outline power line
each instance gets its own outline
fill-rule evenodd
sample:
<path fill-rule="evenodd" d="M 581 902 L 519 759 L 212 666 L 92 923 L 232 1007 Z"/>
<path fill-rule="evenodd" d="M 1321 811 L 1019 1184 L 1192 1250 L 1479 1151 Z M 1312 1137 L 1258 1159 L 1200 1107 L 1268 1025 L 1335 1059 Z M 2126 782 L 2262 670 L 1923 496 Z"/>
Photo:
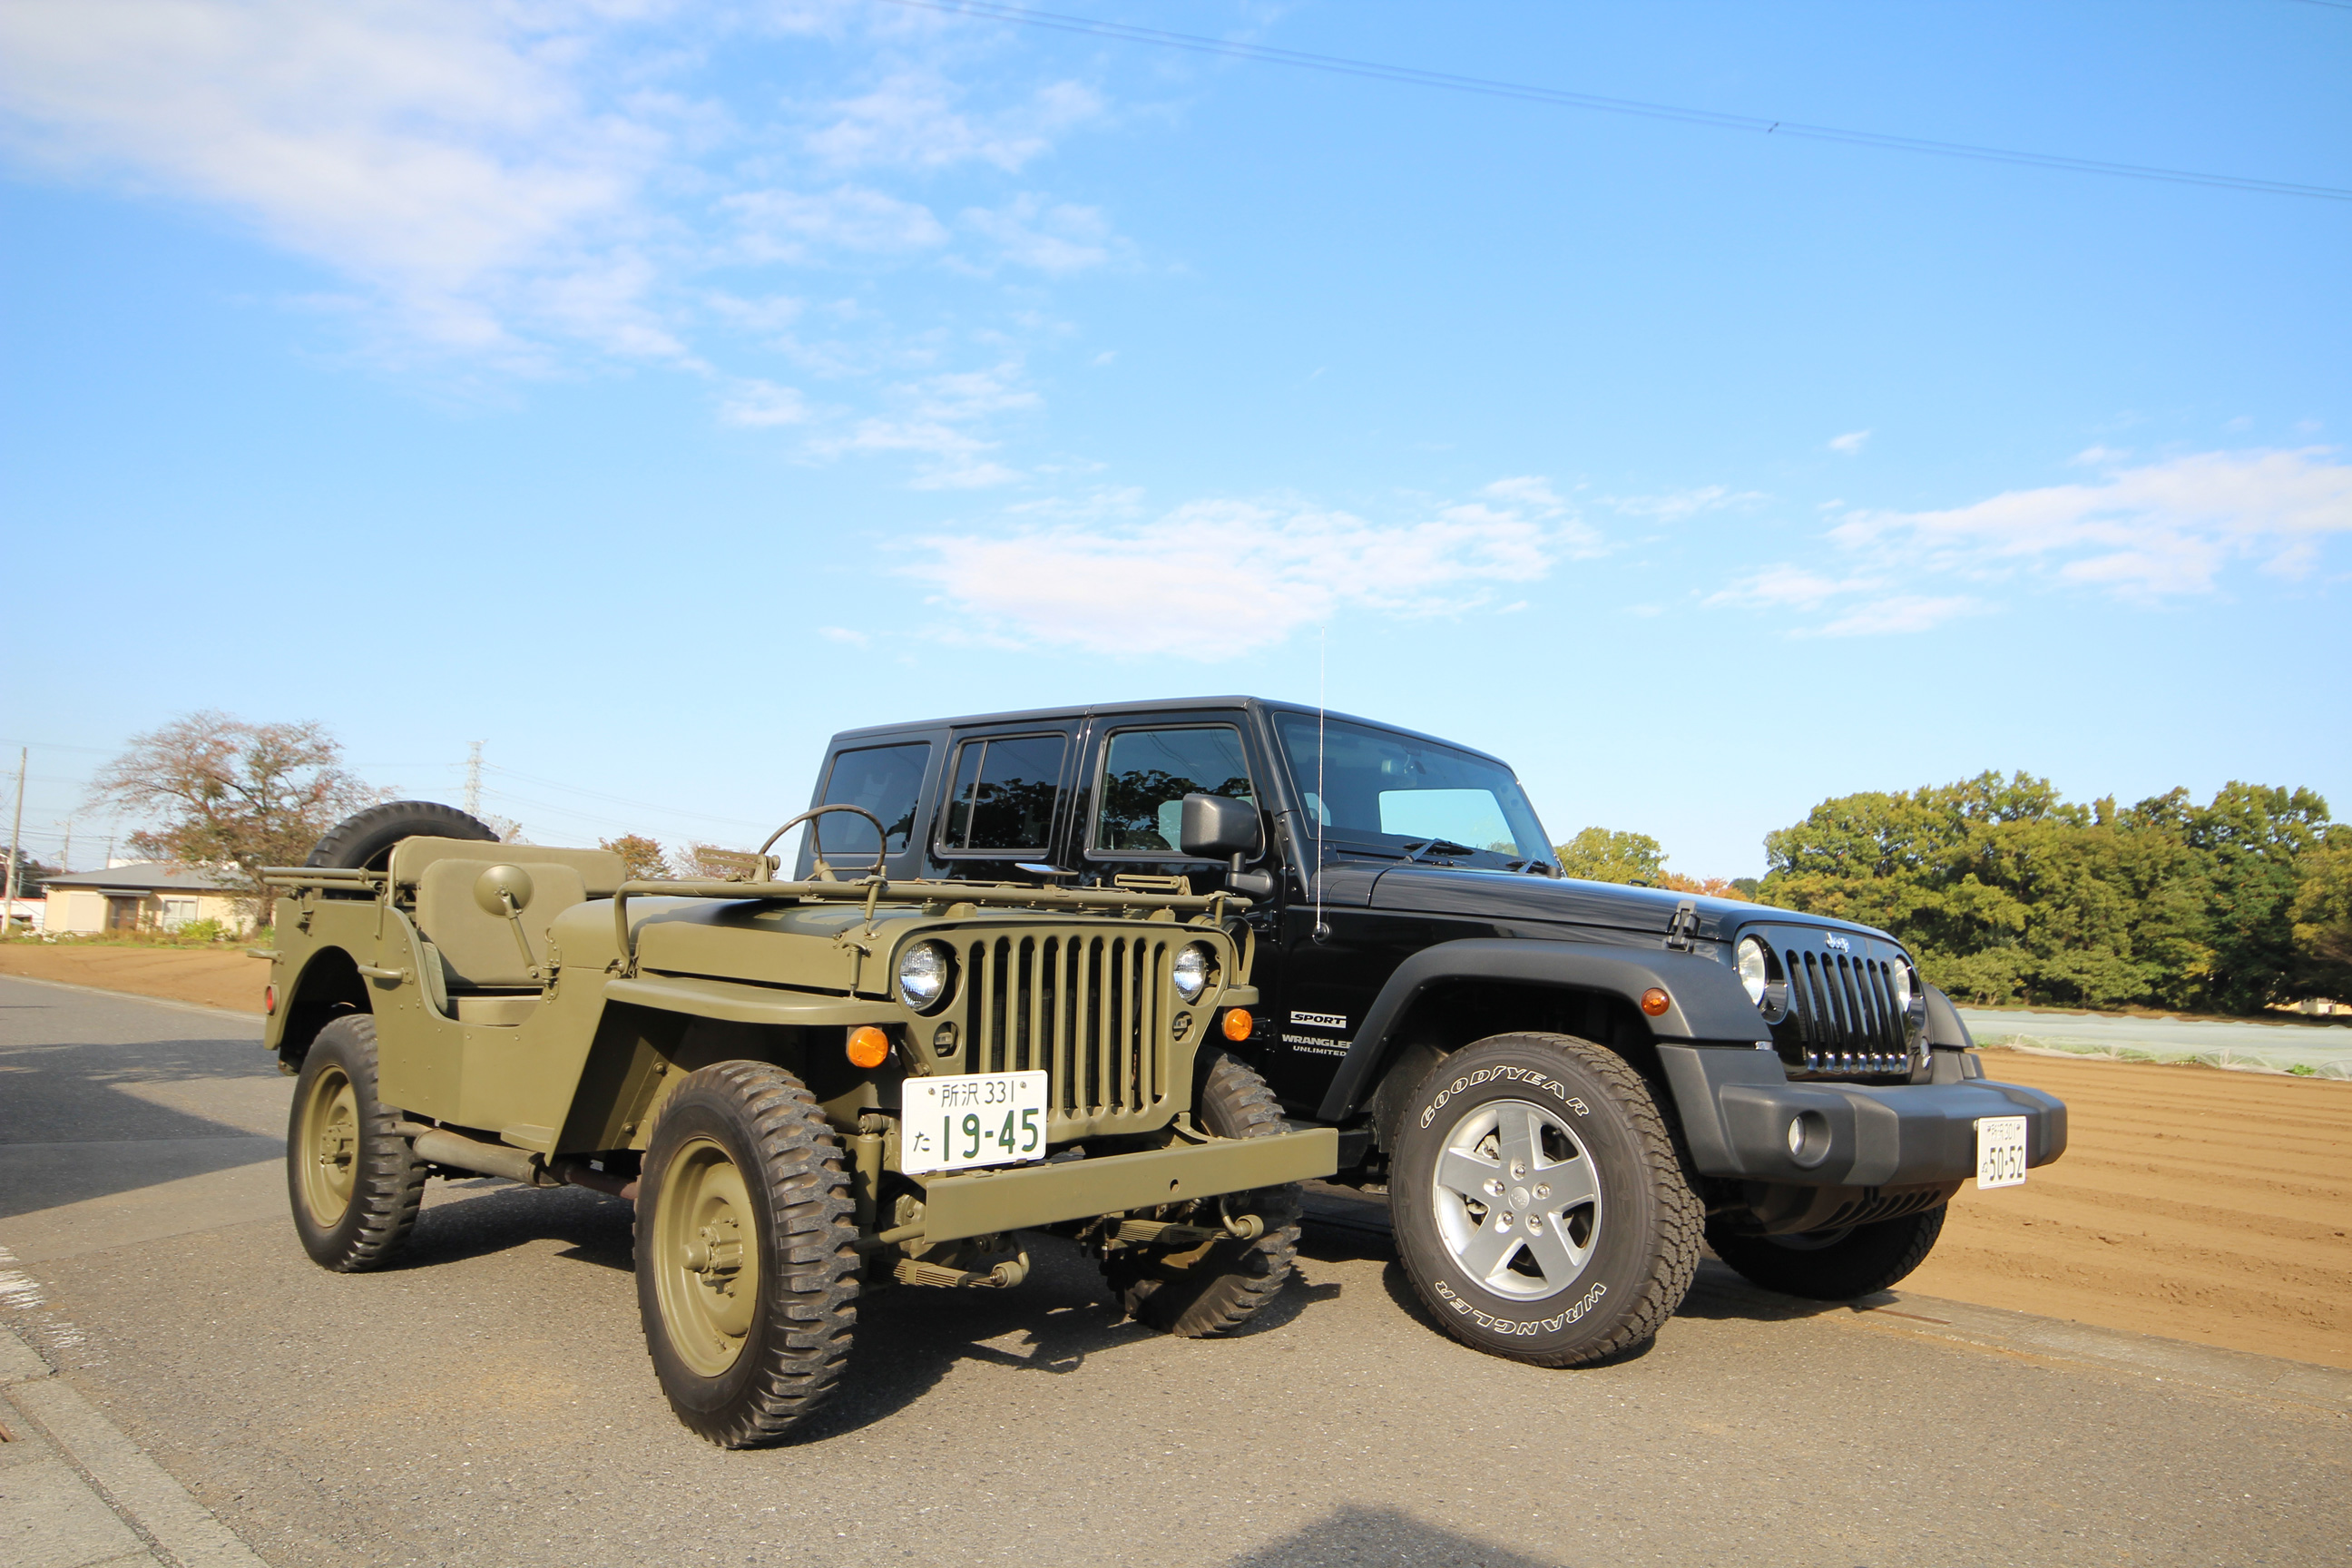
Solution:
<path fill-rule="evenodd" d="M 1725 129 L 1942 156 L 2273 195 L 2352 201 L 2352 189 L 2140 165 L 1854 130 L 1615 98 L 1238 42 L 976 0 L 881 0 L 897 5 L 1367 79 Z"/>
<path fill-rule="evenodd" d="M 500 764 L 484 763 L 488 772 L 544 787 L 555 789 L 667 816 L 693 818 L 742 827 L 758 827 L 764 825 L 749 820 L 666 806 L 524 773 Z"/>

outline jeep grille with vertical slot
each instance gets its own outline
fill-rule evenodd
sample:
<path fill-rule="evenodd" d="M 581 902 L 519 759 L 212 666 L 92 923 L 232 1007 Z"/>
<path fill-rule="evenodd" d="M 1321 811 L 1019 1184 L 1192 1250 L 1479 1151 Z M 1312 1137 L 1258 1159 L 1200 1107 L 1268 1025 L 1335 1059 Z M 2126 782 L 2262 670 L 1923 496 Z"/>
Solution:
<path fill-rule="evenodd" d="M 1167 978 L 1172 942 L 1162 935 L 1095 934 L 986 936 L 969 942 L 965 953 L 971 1039 L 970 1071 L 1048 1071 L 1050 1138 L 1057 1142 L 1093 1134 L 1153 1131 L 1165 1124 L 1179 1087 L 1171 1076 L 1181 1067 L 1171 1041 L 1173 1005 Z"/>
<path fill-rule="evenodd" d="M 1789 986 L 1789 1015 L 1773 1033 L 1790 1078 L 1908 1078 L 1917 1064 L 1900 1009 L 1896 1007 L 1887 963 L 1879 959 L 1786 948 L 1782 953 Z"/>

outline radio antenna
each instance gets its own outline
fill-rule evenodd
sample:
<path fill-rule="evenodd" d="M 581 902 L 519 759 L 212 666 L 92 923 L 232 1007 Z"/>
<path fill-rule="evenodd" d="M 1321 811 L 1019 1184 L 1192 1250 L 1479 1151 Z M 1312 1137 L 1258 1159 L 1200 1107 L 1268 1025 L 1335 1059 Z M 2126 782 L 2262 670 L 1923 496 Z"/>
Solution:
<path fill-rule="evenodd" d="M 1328 815 L 1325 784 L 1326 731 L 1328 675 L 1328 622 L 1318 629 L 1318 758 L 1316 804 L 1316 837 L 1317 858 L 1314 869 L 1315 923 L 1311 937 L 1318 942 L 1328 940 L 1329 933 L 1323 910 L 1325 858 L 1323 843 L 1325 821 Z"/>

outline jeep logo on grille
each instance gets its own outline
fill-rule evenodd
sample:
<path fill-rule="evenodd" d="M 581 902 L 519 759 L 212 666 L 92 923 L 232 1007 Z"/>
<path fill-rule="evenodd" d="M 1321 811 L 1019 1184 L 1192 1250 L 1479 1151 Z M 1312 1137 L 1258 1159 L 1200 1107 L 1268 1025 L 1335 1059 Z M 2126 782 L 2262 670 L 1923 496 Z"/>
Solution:
<path fill-rule="evenodd" d="M 1839 952 L 1851 952 L 1850 941 L 1841 936 L 1832 933 L 1824 936 L 1825 944 L 1829 949 Z"/>

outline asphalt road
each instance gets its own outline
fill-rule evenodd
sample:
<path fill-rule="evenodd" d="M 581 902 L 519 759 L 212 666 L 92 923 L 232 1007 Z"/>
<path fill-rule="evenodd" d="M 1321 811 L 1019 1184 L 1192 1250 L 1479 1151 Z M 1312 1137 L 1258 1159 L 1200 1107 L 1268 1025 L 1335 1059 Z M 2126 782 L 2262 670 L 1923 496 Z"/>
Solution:
<path fill-rule="evenodd" d="M 1318 1224 L 1297 1284 L 1254 1331 L 1229 1342 L 1175 1342 L 1115 1321 L 1089 1266 L 1049 1241 L 1030 1284 L 1010 1294 L 897 1289 L 865 1305 L 849 1391 L 791 1447 L 743 1455 L 711 1450 L 674 1423 L 653 1380 L 635 1321 L 626 1206 L 589 1193 L 436 1184 L 404 1268 L 369 1276 L 332 1276 L 308 1263 L 287 1222 L 277 1152 L 289 1090 L 247 1019 L 204 1010 L 0 980 L 0 1315 L 270 1565 L 866 1563 L 1561 1564 L 2340 1563 L 2352 1539 L 2352 1421 L 2345 1403 L 2159 1377 L 2124 1336 L 2107 1362 L 1939 1340 L 1889 1314 L 1810 1310 L 1740 1288 L 1716 1266 L 1649 1352 L 1604 1369 L 1544 1372 L 1478 1355 L 1441 1336 L 1419 1312 L 1377 1225 Z"/>

